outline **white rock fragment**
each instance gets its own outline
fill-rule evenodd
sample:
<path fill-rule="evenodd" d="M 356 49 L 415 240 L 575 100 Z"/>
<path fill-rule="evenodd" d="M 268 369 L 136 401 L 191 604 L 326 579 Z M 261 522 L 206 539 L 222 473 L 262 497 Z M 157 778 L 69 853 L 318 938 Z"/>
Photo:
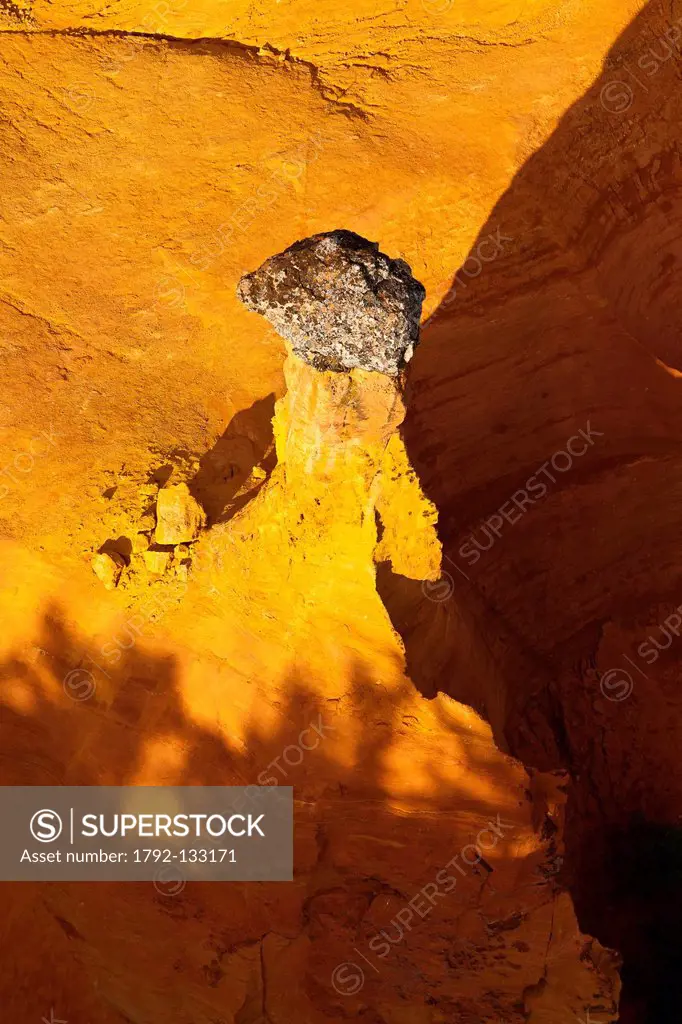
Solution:
<path fill-rule="evenodd" d="M 200 529 L 205 525 L 206 519 L 205 513 L 197 501 L 192 496 L 186 483 L 182 483 L 165 487 L 159 491 L 157 498 L 155 540 L 157 544 L 174 545 L 193 541 L 198 535 Z"/>
<path fill-rule="evenodd" d="M 132 551 L 135 553 L 142 553 L 148 549 L 150 545 L 150 540 L 147 534 L 141 532 L 134 535 L 132 539 Z"/>
<path fill-rule="evenodd" d="M 117 585 L 122 571 L 125 565 L 124 559 L 120 556 L 114 553 L 101 552 L 93 556 L 91 563 L 94 572 L 108 590 L 113 590 Z"/>
<path fill-rule="evenodd" d="M 171 552 L 154 550 L 145 550 L 142 554 L 147 570 L 154 575 L 163 575 L 167 570 L 170 564 Z"/>

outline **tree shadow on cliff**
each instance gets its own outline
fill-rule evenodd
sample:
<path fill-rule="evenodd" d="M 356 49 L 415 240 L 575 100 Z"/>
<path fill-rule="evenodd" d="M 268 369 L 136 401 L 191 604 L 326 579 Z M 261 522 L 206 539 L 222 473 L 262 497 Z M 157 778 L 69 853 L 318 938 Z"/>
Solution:
<path fill-rule="evenodd" d="M 429 320 L 408 372 L 405 444 L 423 488 L 438 509 L 445 571 L 454 583 L 452 600 L 470 608 L 483 644 L 507 632 L 494 659 L 504 688 L 502 721 L 490 711 L 500 702 L 483 678 L 478 694 L 458 660 L 452 615 L 416 594 L 405 601 L 405 582 L 385 575 L 382 596 L 406 644 L 408 664 L 424 694 L 440 689 L 481 709 L 491 720 L 503 747 L 529 765 L 570 768 L 580 789 L 616 791 L 613 800 L 599 800 L 591 821 L 572 814 L 567 875 L 583 929 L 612 944 L 615 936 L 604 920 L 614 909 L 594 881 L 606 877 L 617 853 L 610 836 L 648 809 L 635 783 L 612 786 L 597 770 L 598 754 L 588 763 L 577 763 L 576 728 L 590 732 L 588 747 L 600 750 L 602 722 L 595 716 L 569 714 L 584 680 L 566 670 L 557 634 L 575 661 L 592 656 L 586 627 L 608 618 L 615 603 L 672 583 L 663 554 L 678 548 L 676 497 L 667 485 L 653 496 L 645 520 L 637 519 L 637 480 L 617 511 L 621 522 L 632 508 L 635 547 L 613 553 L 614 508 L 596 494 L 572 526 L 573 538 L 562 532 L 562 515 L 595 480 L 678 449 L 682 426 L 680 382 L 668 368 L 682 369 L 682 328 L 678 312 L 682 239 L 675 227 L 682 212 L 679 109 L 682 31 L 672 6 L 649 3 L 614 43 L 597 80 L 565 114 L 548 140 L 528 159 L 490 213 L 438 309 Z M 642 912 L 640 899 L 623 900 L 621 947 L 627 950 L 621 1020 L 677 1021 L 682 1005 L 679 986 L 663 1007 L 659 993 L 671 991 L 682 966 L 679 928 L 672 935 Z M 573 458 L 569 473 L 549 461 L 589 419 L 602 436 L 590 458 Z M 659 766 L 640 765 L 640 771 L 674 772 L 682 730 L 682 705 L 676 700 L 676 739 L 659 752 Z M 554 476 L 541 501 L 528 482 L 543 464 Z M 662 880 L 658 908 L 678 893 L 667 876 Z M 659 714 L 667 730 L 671 710 L 661 698 Z M 651 579 L 642 582 L 635 566 L 651 564 Z M 669 823 L 682 809 L 671 805 L 666 814 Z M 614 728 L 637 728 L 619 719 Z M 519 669 L 526 658 L 533 670 Z"/>
<path fill-rule="evenodd" d="M 487 805 L 471 785 L 488 770 L 485 759 L 460 735 L 462 772 L 456 779 L 430 764 L 428 783 L 414 787 L 417 803 L 389 796 L 386 760 L 399 734 L 414 727 L 404 710 L 414 698 L 409 682 L 393 691 L 378 685 L 358 660 L 352 671 L 352 682 L 340 709 L 338 698 L 327 699 L 294 669 L 272 689 L 269 722 L 256 710 L 244 720 L 244 709 L 217 704 L 218 722 L 204 706 L 192 719 L 177 657 L 147 648 L 145 638 L 124 629 L 102 643 L 76 634 L 58 605 L 48 608 L 30 647 L 19 648 L 0 665 L 0 719 L 2 726 L 2 783 L 6 785 L 293 785 L 295 806 L 295 878 L 290 890 L 277 883 L 188 883 L 181 892 L 161 893 L 150 883 L 41 883 L 30 898 L 25 887 L 5 883 L 4 965 L 0 999 L 17 1024 L 36 1019 L 57 1005 L 54 980 L 44 962 L 75 986 L 73 964 L 82 965 L 81 982 L 99 998 L 103 1016 L 80 1007 L 78 993 L 66 990 L 59 998 L 94 1024 L 120 1020 L 143 1024 L 158 1019 L 164 1005 L 183 1005 L 191 992 L 213 1013 L 213 1020 L 265 1021 L 254 1008 L 266 1003 L 259 954 L 247 982 L 235 975 L 235 955 L 248 957 L 271 934 L 285 949 L 299 941 L 310 947 L 304 1000 L 331 1019 L 340 1012 L 362 1016 L 386 983 L 386 973 L 370 978 L 356 1001 L 338 993 L 330 979 L 339 960 L 378 930 L 368 911 L 377 898 L 410 900 L 416 886 L 431 880 L 453 852 L 440 815 L 481 807 L 494 819 L 498 809 L 488 775 Z M 417 1004 L 441 999 L 454 1010 L 469 1012 L 446 977 L 439 995 L 416 966 L 399 969 L 412 977 Z M 152 935 L 163 936 L 159 954 L 140 944 L 141 967 L 130 969 L 131 928 L 142 944 Z M 474 864 L 456 899 L 473 900 L 482 882 L 483 868 Z M 12 937 L 13 908 L 23 901 L 34 924 L 20 937 Z M 224 702 L 247 695 L 253 681 L 246 678 L 219 698 Z M 183 922 L 183 933 L 167 933 L 172 922 Z M 231 738 L 227 724 L 232 718 L 241 733 Z M 416 861 L 404 852 L 420 850 Z M 500 784 L 500 801 L 508 797 Z"/>

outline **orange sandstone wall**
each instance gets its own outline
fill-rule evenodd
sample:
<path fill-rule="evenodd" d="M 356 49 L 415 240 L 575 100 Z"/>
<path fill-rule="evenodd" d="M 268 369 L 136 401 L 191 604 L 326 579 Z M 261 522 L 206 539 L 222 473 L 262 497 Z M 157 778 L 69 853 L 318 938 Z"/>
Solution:
<path fill-rule="evenodd" d="M 607 833 L 637 812 L 667 824 L 682 812 L 673 759 L 678 748 L 674 651 L 626 693 L 599 684 L 676 599 L 678 348 L 674 330 L 677 190 L 677 59 L 667 59 L 638 87 L 618 69 L 637 62 L 675 20 L 655 3 L 494 2 L 345 3 L 60 3 L 18 1 L 0 9 L 1 265 L 0 683 L 3 784 L 238 784 L 255 781 L 276 762 L 296 788 L 296 881 L 291 885 L 198 886 L 170 895 L 147 885 L 4 886 L 2 1002 L 20 1024 L 50 1015 L 70 1021 L 194 1024 L 362 1020 L 372 1024 L 444 1024 L 453 1020 L 549 1023 L 574 1014 L 616 1019 L 619 983 L 613 954 L 634 917 L 603 933 L 589 881 L 609 872 Z M 409 369 L 404 410 L 387 405 L 383 382 L 357 372 L 341 379 L 304 368 L 234 295 L 239 276 L 299 237 L 337 226 L 356 230 L 407 261 L 427 289 L 422 346 Z M 159 485 L 187 481 L 210 517 L 191 558 L 156 576 L 133 544 L 147 530 Z M 588 421 L 600 437 L 470 566 L 461 545 Z M 379 959 L 368 944 L 416 894 L 499 814 L 510 825 L 487 854 Z M 117 588 L 107 591 L 91 571 L 92 554 L 108 543 L 130 560 Z M 281 760 L 309 724 L 322 722 L 320 744 L 297 765 Z"/>

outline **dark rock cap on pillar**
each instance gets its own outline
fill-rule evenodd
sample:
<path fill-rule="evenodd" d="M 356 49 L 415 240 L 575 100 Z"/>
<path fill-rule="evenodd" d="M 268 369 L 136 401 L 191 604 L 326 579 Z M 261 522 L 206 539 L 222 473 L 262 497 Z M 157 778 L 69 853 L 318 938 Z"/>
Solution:
<path fill-rule="evenodd" d="M 259 269 L 242 277 L 238 286 L 238 296 L 249 309 L 263 315 L 303 360 L 320 370 L 346 371 L 356 367 L 396 376 L 410 358 L 419 338 L 419 324 L 425 289 L 412 275 L 409 265 L 401 259 L 393 260 L 379 251 L 378 245 L 350 231 L 337 230 L 315 235 L 294 244 L 281 253 L 266 260 Z"/>

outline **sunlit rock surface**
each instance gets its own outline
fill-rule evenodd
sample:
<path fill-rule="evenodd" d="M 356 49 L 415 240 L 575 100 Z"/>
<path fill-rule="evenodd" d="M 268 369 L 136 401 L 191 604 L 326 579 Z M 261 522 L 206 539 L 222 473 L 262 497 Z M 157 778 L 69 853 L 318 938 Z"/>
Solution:
<path fill-rule="evenodd" d="M 620 983 L 608 945 L 626 956 L 623 1020 L 664 1019 L 680 957 L 671 935 L 680 915 L 674 856 L 681 808 L 679 642 L 661 627 L 680 604 L 680 340 L 678 335 L 679 57 L 669 5 L 593 0 L 399 4 L 288 2 L 176 3 L 21 0 L 0 10 L 1 192 L 0 570 L 2 783 L 231 784 L 273 777 L 297 789 L 297 875 L 293 885 L 189 886 L 172 900 L 146 885 L 3 886 L 1 1006 L 18 1023 L 54 1018 L 98 1024 L 194 1024 L 360 1020 L 391 1023 L 613 1021 Z M 426 288 L 425 325 L 401 394 L 383 373 L 319 371 L 286 350 L 278 335 L 237 300 L 238 280 L 293 242 L 342 225 L 407 263 Z M 151 537 L 158 493 L 182 481 L 208 515 L 191 555 L 161 574 L 146 571 L 139 537 Z M 397 914 L 498 816 L 511 824 L 470 871 L 398 936 Z M 103 547 L 131 558 L 113 590 L 94 574 L 91 560 Z M 289 749 L 313 723 L 321 743 L 296 765 Z M 350 962 L 365 973 L 354 992 L 335 968 Z"/>

